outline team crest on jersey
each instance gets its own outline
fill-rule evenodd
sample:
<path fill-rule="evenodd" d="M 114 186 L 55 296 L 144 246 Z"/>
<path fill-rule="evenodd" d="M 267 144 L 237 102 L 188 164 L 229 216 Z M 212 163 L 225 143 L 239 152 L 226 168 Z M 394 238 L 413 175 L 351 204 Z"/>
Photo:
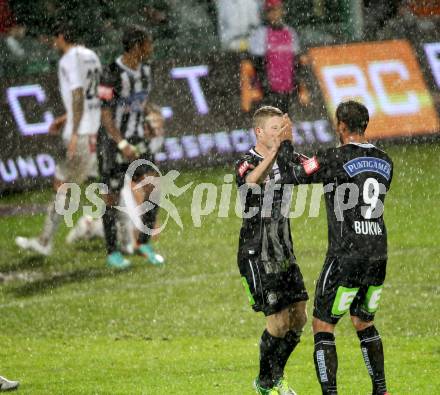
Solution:
<path fill-rule="evenodd" d="M 379 174 L 386 178 L 389 182 L 391 175 L 391 164 L 385 160 L 373 157 L 359 157 L 354 159 L 353 159 L 343 165 L 344 169 L 349 176 L 352 177 L 364 172 L 374 172 Z"/>

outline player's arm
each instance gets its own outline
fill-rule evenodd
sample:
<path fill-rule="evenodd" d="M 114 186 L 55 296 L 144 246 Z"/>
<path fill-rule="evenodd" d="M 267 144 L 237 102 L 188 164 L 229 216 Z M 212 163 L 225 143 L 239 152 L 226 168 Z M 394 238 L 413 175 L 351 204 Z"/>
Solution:
<path fill-rule="evenodd" d="M 276 152 L 267 156 L 246 176 L 245 180 L 246 184 L 253 185 L 257 185 L 262 183 L 269 173 L 276 159 Z"/>
<path fill-rule="evenodd" d="M 165 133 L 164 127 L 165 123 L 165 119 L 161 112 L 161 108 L 156 104 L 147 102 L 145 106 L 145 113 L 146 115 L 144 119 L 144 137 L 151 139 L 158 137 L 163 137 Z"/>
<path fill-rule="evenodd" d="M 327 153 L 318 153 L 310 158 L 296 152 L 295 151 L 292 142 L 287 140 L 281 143 L 277 161 L 282 179 L 283 183 L 298 185 L 299 184 L 325 183 L 332 171 Z"/>
<path fill-rule="evenodd" d="M 82 116 L 83 116 L 84 104 L 84 93 L 82 87 L 78 87 L 72 90 L 72 107 L 73 119 L 72 134 L 67 149 L 67 158 L 72 159 L 76 155 L 78 135 L 78 131 Z"/>
<path fill-rule="evenodd" d="M 65 124 L 67 120 L 67 115 L 66 113 L 62 115 L 54 119 L 54 120 L 49 127 L 49 129 L 48 131 L 50 135 L 58 135 L 62 128 Z"/>
<path fill-rule="evenodd" d="M 116 143 L 119 149 L 127 160 L 134 160 L 137 156 L 135 148 L 124 139 L 114 120 L 113 113 L 118 103 L 119 96 L 118 95 L 118 85 L 119 77 L 113 68 L 110 66 L 104 70 L 98 89 L 98 95 L 101 102 L 101 122 L 106 132 Z"/>
<path fill-rule="evenodd" d="M 81 73 L 81 65 L 77 56 L 71 55 L 67 57 L 62 67 L 62 73 L 67 83 L 68 88 L 72 97 L 72 108 L 70 109 L 72 112 L 72 132 L 69 143 L 67 147 L 67 158 L 72 159 L 76 154 L 78 135 L 80 123 L 84 112 L 84 87 L 83 89 L 84 82 Z"/>
<path fill-rule="evenodd" d="M 84 88 L 80 87 L 75 89 L 72 92 L 72 99 L 73 121 L 73 126 L 72 133 L 77 135 L 79 127 L 84 111 Z"/>
<path fill-rule="evenodd" d="M 116 127 L 111 109 L 108 107 L 103 107 L 101 114 L 101 122 L 109 136 L 115 141 L 119 149 L 127 159 L 132 160 L 136 159 L 137 155 L 135 148 L 124 139 L 123 138 L 120 130 Z"/>
<path fill-rule="evenodd" d="M 277 160 L 277 156 L 280 148 L 281 142 L 286 139 L 291 139 L 292 131 L 292 123 L 288 116 L 284 115 L 284 119 L 280 130 L 278 135 L 274 137 L 272 143 L 272 147 L 269 152 L 263 160 L 249 173 L 245 176 L 245 180 L 246 184 L 253 185 L 257 185 L 262 183 L 267 176 L 271 170 L 275 161 Z"/>
<path fill-rule="evenodd" d="M 72 107 L 73 119 L 72 134 L 67 150 L 67 156 L 70 160 L 76 155 L 78 135 L 78 131 L 81 120 L 83 115 L 84 109 L 84 91 L 82 87 L 79 87 L 72 90 Z"/>
<path fill-rule="evenodd" d="M 295 152 L 293 144 L 292 127 L 292 121 L 286 116 L 281 130 L 280 137 L 281 141 L 277 158 L 277 163 L 279 167 L 282 183 L 298 185 L 299 184 L 324 183 L 329 176 L 332 170 L 332 164 L 333 162 L 330 158 L 329 151 L 317 154 L 310 158 L 299 153 Z"/>

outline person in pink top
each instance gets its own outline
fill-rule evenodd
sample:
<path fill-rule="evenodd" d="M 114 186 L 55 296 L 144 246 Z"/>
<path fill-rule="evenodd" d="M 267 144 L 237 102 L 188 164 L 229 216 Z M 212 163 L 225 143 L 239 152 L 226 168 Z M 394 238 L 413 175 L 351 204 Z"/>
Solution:
<path fill-rule="evenodd" d="M 266 24 L 259 27 L 252 32 L 249 42 L 249 52 L 251 56 L 264 92 L 264 104 L 272 105 L 279 108 L 285 113 L 289 113 L 293 97 L 295 96 L 297 91 L 296 72 L 296 66 L 300 49 L 300 45 L 297 33 L 294 29 L 286 25 L 283 20 L 284 13 L 284 9 L 282 0 L 266 0 L 264 6 Z"/>

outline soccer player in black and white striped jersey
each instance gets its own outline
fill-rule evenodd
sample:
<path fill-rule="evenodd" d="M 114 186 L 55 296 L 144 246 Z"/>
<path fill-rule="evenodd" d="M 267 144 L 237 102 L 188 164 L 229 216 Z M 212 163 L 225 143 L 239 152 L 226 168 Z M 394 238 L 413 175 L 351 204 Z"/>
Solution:
<path fill-rule="evenodd" d="M 277 162 L 277 154 L 281 141 L 279 137 L 287 130 L 291 133 L 291 124 L 286 122 L 288 118 L 277 107 L 263 106 L 256 111 L 253 118 L 253 123 L 257 144 L 239 159 L 236 164 L 236 182 L 243 199 L 244 212 L 237 257 L 238 266 L 249 301 L 254 311 L 263 313 L 266 318 L 266 327 L 261 336 L 260 343 L 260 369 L 254 384 L 257 393 L 263 395 L 279 394 L 288 395 L 295 395 L 294 390 L 290 387 L 284 374 L 284 369 L 291 355 L 299 343 L 307 317 L 306 310 L 307 293 L 300 268 L 295 257 L 290 227 L 290 219 L 283 214 L 290 203 L 284 194 L 288 187 L 282 180 Z"/>
<path fill-rule="evenodd" d="M 152 83 L 151 68 L 148 62 L 153 50 L 153 40 L 148 31 L 138 26 L 126 28 L 122 41 L 125 52 L 104 70 L 99 91 L 102 104 L 102 126 L 98 138 L 98 153 L 99 169 L 102 181 L 108 186 L 110 192 L 106 196 L 106 211 L 103 217 L 103 221 L 108 255 L 107 264 L 111 267 L 120 269 L 129 266 L 130 262 L 123 257 L 117 246 L 116 210 L 114 206 L 118 204 L 120 191 L 124 184 L 124 178 L 131 163 L 137 159 L 144 159 L 154 163 L 152 154 L 148 147 L 148 143 L 146 139 L 144 125 L 146 113 L 146 105 Z M 151 264 L 158 264 L 163 263 L 151 247 L 149 234 L 141 232 L 138 238 L 136 252 L 145 257 Z M 132 179 L 135 183 L 139 182 L 145 177 L 155 176 L 154 170 L 149 165 L 142 165 L 136 169 Z M 151 211 L 158 210 L 156 208 L 142 215 L 143 223 L 151 224 Z M 152 186 L 148 183 L 145 187 L 147 196 Z"/>

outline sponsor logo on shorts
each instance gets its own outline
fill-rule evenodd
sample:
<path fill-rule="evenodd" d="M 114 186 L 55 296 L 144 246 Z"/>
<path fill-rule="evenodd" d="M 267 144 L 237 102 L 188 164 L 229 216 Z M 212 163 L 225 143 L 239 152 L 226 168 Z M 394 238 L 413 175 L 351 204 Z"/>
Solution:
<path fill-rule="evenodd" d="M 267 299 L 268 303 L 271 305 L 273 305 L 277 303 L 278 299 L 277 295 L 274 293 L 272 292 L 268 294 Z"/>
<path fill-rule="evenodd" d="M 337 292 L 333 305 L 332 310 L 332 315 L 336 316 L 340 316 L 345 314 L 350 308 L 350 306 L 354 299 L 359 289 L 360 288 L 347 288 L 339 285 Z"/>
<path fill-rule="evenodd" d="M 365 298 L 364 304 L 364 308 L 370 313 L 375 313 L 377 310 L 379 306 L 379 300 L 380 302 L 383 286 L 384 285 L 381 285 L 377 286 L 370 286 L 367 291 Z"/>

